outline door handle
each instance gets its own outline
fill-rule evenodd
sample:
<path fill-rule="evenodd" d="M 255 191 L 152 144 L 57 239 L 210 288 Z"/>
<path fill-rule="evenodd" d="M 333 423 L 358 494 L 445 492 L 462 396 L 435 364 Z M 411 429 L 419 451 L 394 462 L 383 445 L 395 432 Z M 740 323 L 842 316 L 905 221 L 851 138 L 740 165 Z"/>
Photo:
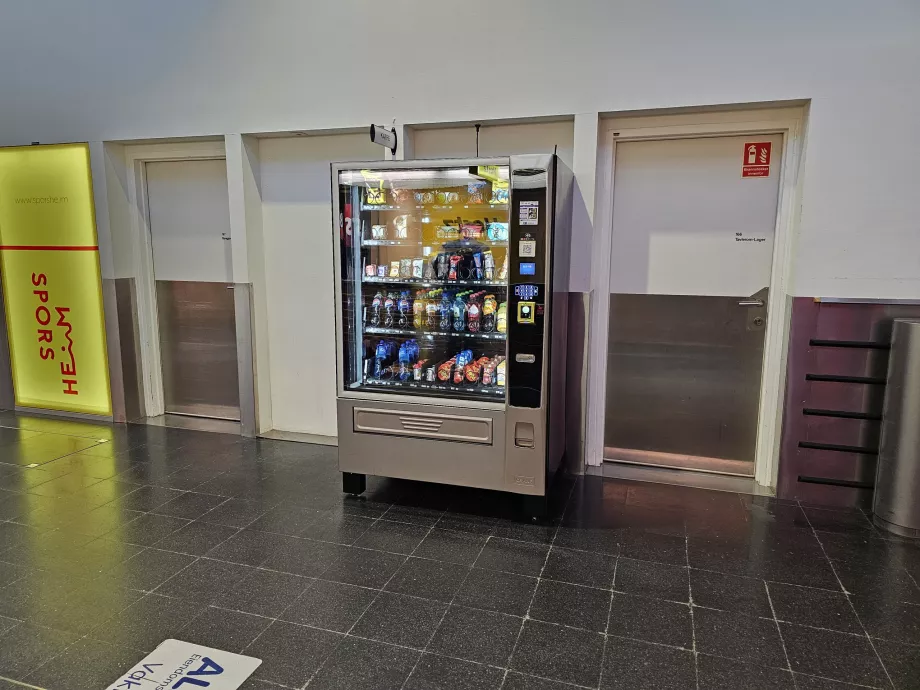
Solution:
<path fill-rule="evenodd" d="M 738 302 L 738 306 L 751 307 L 763 307 L 765 304 L 764 300 L 758 299 L 743 299 Z"/>

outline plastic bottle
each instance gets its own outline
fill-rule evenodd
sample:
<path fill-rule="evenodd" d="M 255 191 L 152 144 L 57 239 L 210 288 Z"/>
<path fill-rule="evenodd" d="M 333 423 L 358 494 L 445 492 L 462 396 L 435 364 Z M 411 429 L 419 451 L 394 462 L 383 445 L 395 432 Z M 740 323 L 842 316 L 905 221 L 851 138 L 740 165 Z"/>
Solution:
<path fill-rule="evenodd" d="M 455 298 L 452 307 L 452 327 L 454 332 L 462 332 L 466 330 L 467 316 L 467 305 L 464 299 L 467 293 L 458 293 Z"/>
<path fill-rule="evenodd" d="M 395 293 L 389 292 L 384 300 L 383 305 L 384 316 L 383 323 L 384 327 L 388 328 L 392 328 L 394 325 L 397 297 Z"/>
<path fill-rule="evenodd" d="M 371 310 L 370 326 L 374 327 L 378 327 L 381 322 L 382 311 L 384 300 L 384 294 L 379 290 L 374 296 L 372 301 Z"/>
<path fill-rule="evenodd" d="M 416 329 L 421 329 L 424 323 L 427 306 L 426 295 L 426 291 L 420 289 L 416 294 L 413 304 L 413 324 Z"/>
<path fill-rule="evenodd" d="M 451 330 L 451 294 L 445 291 L 446 292 L 442 292 L 441 301 L 439 307 L 439 314 L 440 318 L 439 323 L 439 327 L 440 331 L 445 332 Z"/>
<path fill-rule="evenodd" d="M 428 295 L 426 302 L 426 313 L 425 326 L 426 330 L 433 331 L 437 329 L 438 323 L 439 302 L 442 290 L 433 290 Z"/>
<path fill-rule="evenodd" d="M 500 333 L 507 333 L 507 303 L 503 302 L 498 307 L 496 318 L 496 330 Z"/>

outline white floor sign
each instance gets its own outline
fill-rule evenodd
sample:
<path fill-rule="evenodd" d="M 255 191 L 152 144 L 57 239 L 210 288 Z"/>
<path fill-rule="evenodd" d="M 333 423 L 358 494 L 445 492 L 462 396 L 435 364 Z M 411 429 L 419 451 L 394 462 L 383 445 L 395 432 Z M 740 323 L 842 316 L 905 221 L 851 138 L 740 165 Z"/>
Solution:
<path fill-rule="evenodd" d="M 262 662 L 257 659 L 172 639 L 168 639 L 111 685 L 106 690 L 197 690 L 202 687 L 211 690 L 237 690 Z"/>

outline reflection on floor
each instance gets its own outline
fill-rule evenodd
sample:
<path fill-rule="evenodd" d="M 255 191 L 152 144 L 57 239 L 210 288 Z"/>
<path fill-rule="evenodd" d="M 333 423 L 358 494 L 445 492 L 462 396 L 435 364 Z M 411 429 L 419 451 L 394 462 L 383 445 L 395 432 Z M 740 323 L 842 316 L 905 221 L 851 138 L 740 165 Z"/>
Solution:
<path fill-rule="evenodd" d="M 244 689 L 309 688 L 563 690 L 567 688 L 776 688 L 919 687 L 920 672 L 920 547 L 880 535 L 861 512 L 821 509 L 734 494 L 591 478 L 557 483 L 551 522 L 540 525 L 515 521 L 512 506 L 501 495 L 400 481 L 372 480 L 365 500 L 342 497 L 333 448 L 147 426 L 106 427 L 0 415 L 0 676 L 55 690 L 99 690 L 166 638 L 178 638 L 259 657 L 265 661 Z"/>

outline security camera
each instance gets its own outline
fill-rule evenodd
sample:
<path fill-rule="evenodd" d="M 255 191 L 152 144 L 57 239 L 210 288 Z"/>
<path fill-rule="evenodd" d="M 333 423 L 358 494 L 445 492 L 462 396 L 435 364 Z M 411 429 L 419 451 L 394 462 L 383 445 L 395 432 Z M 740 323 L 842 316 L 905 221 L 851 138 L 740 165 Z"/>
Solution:
<path fill-rule="evenodd" d="M 397 134 L 395 128 L 387 129 L 384 126 L 370 125 L 370 138 L 371 142 L 389 148 L 392 154 L 395 155 L 397 150 Z"/>

